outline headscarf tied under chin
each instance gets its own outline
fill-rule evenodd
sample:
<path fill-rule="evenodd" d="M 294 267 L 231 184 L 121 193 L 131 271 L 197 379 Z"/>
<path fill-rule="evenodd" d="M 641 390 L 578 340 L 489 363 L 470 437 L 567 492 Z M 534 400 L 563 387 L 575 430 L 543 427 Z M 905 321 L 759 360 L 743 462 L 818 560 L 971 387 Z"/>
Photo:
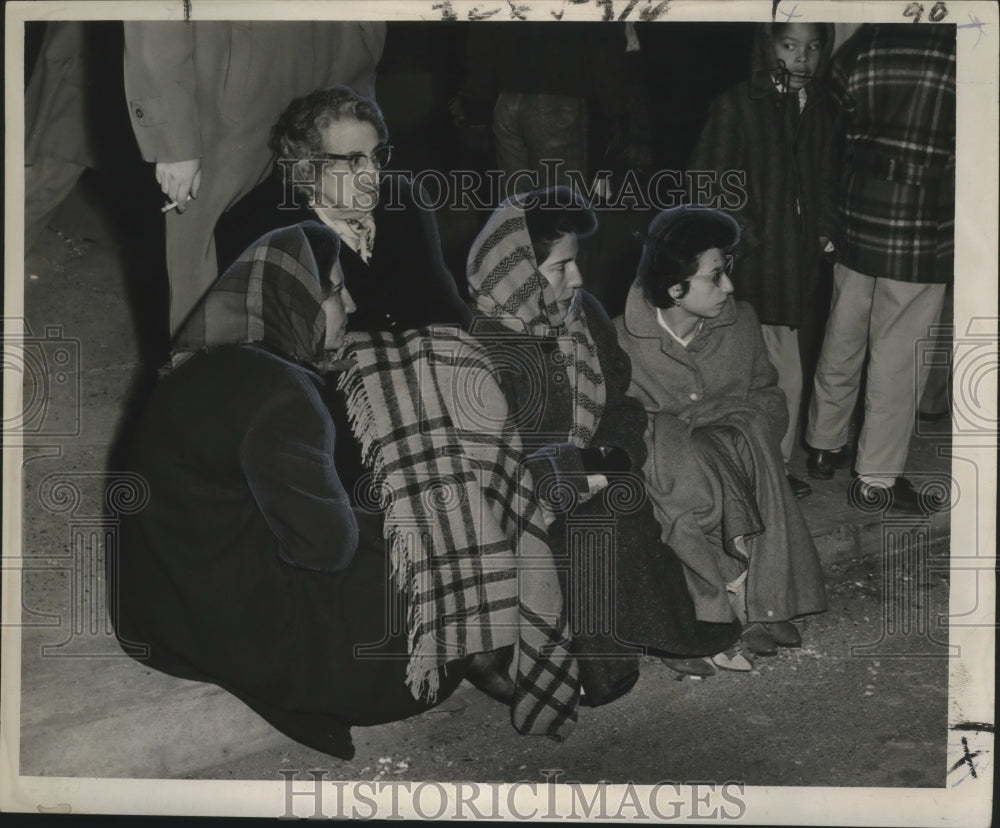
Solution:
<path fill-rule="evenodd" d="M 172 365 L 176 366 L 194 352 L 224 345 L 259 343 L 288 358 L 320 370 L 326 367 L 328 358 L 324 349 L 326 321 L 323 309 L 323 275 L 330 273 L 339 256 L 340 240 L 333 230 L 312 220 L 267 233 L 253 244 L 222 274 L 188 318 L 174 341 Z"/>
<path fill-rule="evenodd" d="M 523 209 L 514 196 L 503 204 L 494 212 L 472 246 L 467 267 L 470 292 L 477 309 L 517 334 L 555 338 L 563 356 L 570 388 L 574 395 L 574 416 L 568 440 L 581 447 L 589 446 L 603 413 L 606 391 L 596 346 L 580 308 L 582 295 L 577 291 L 565 316 L 549 283 L 541 273 L 536 262 Z"/>

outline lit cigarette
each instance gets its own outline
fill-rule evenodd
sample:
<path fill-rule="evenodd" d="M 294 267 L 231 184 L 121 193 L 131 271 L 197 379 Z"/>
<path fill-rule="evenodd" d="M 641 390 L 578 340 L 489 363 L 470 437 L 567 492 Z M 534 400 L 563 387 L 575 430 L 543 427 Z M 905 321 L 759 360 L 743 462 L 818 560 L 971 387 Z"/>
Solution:
<path fill-rule="evenodd" d="M 178 201 L 173 201 L 161 207 L 161 212 L 165 213 L 180 206 Z M 191 200 L 191 196 L 188 196 L 186 200 L 187 201 Z"/>

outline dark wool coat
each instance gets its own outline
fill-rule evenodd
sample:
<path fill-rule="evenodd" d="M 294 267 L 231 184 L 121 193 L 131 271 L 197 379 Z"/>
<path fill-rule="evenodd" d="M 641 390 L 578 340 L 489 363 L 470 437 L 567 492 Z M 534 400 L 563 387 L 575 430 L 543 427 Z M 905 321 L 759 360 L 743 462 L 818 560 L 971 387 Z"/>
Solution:
<path fill-rule="evenodd" d="M 340 258 L 346 284 L 359 309 L 349 317 L 348 331 L 401 331 L 437 324 L 456 324 L 466 329 L 472 314 L 459 294 L 456 282 L 444 262 L 435 214 L 425 206 L 432 201 L 414 193 L 410 180 L 400 174 L 382 173 L 379 202 L 374 211 L 376 230 L 373 253 L 367 265 L 347 244 L 342 244 Z M 271 230 L 307 220 L 320 221 L 316 213 L 305 205 L 301 197 L 285 190 L 279 177 L 274 175 L 226 211 L 216 226 L 215 236 L 220 274 L 260 236 Z"/>
<path fill-rule="evenodd" d="M 280 730 L 303 744 L 345 759 L 354 755 L 349 726 L 389 722 L 422 712 L 430 705 L 414 700 L 405 683 L 406 634 L 386 630 L 386 553 L 377 520 L 352 512 L 333 465 L 334 425 L 320 398 L 316 375 L 256 346 L 227 346 L 194 356 L 158 385 L 140 424 L 131 455 L 131 468 L 146 479 L 151 494 L 144 510 L 122 519 L 118 560 L 118 613 L 115 626 L 122 640 L 149 647 L 146 665 L 182 678 L 212 682 L 233 693 Z M 446 698 L 461 679 L 461 670 L 450 665 L 437 701 Z M 385 658 L 356 658 L 355 645 L 379 643 Z"/>
<path fill-rule="evenodd" d="M 823 87 L 824 69 L 834 40 L 833 25 L 824 24 L 828 31 L 817 77 L 807 88 L 807 102 L 800 114 L 796 91 L 781 93 L 772 78 L 775 66 L 768 26 L 759 27 L 754 49 L 751 78 L 722 94 L 712 103 L 706 124 L 688 165 L 689 171 L 738 172 L 745 176 L 745 202 L 737 205 L 732 194 L 716 206 L 731 210 L 741 225 L 741 243 L 733 279 L 737 298 L 750 302 L 763 324 L 799 327 L 818 287 L 822 249 L 820 235 L 833 239 L 836 233 L 834 135 L 833 117 L 829 98 Z"/>
<path fill-rule="evenodd" d="M 583 292 L 583 312 L 598 351 L 599 367 L 606 385 L 605 408 L 590 445 L 623 448 L 631 463 L 632 474 L 610 475 L 611 487 L 559 515 L 549 529 L 550 545 L 555 559 L 577 557 L 576 577 L 582 574 L 581 532 L 609 529 L 614 537 L 613 590 L 583 590 L 584 583 L 567 576 L 564 588 L 577 622 L 596 599 L 614 610 L 615 637 L 576 630 L 574 640 L 584 688 L 593 700 L 630 675 L 635 666 L 627 642 L 678 655 L 710 655 L 724 650 L 734 642 L 739 632 L 730 624 L 698 623 L 685 581 L 683 568 L 673 550 L 659 540 L 660 531 L 640 478 L 646 452 L 643 440 L 646 416 L 639 402 L 625 395 L 630 381 L 630 363 L 618 344 L 614 328 L 596 299 Z M 488 349 L 496 365 L 506 367 L 499 375 L 511 415 L 519 415 L 520 431 L 526 453 L 566 441 L 573 415 L 573 400 L 560 353 L 554 341 L 513 333 L 495 320 L 477 315 L 472 332 Z M 575 485 L 587 473 L 579 451 L 560 451 L 557 472 Z M 618 661 L 599 661 L 600 654 Z"/>
<path fill-rule="evenodd" d="M 644 468 L 650 497 L 666 540 L 682 559 L 700 620 L 725 621 L 734 617 L 725 585 L 741 572 L 725 545 L 736 535 L 747 534 L 750 559 L 746 591 L 749 621 L 778 621 L 826 609 L 822 572 L 815 546 L 786 479 L 779 443 L 788 422 L 784 396 L 776 384 L 776 371 L 768 360 L 759 324 L 750 305 L 729 300 L 720 316 L 707 320 L 686 349 L 658 324 L 655 312 L 636 283 L 631 290 L 624 315 L 616 319 L 620 342 L 632 363 L 630 392 L 647 411 L 648 423 L 645 438 L 649 456 Z"/>
<path fill-rule="evenodd" d="M 38 56 L 25 91 L 25 164 L 33 164 L 41 157 L 54 157 L 92 168 L 131 160 L 138 155 L 133 148 L 127 112 L 120 102 L 124 93 L 121 67 L 123 43 L 121 24 L 95 21 L 50 21 L 45 24 L 45 31 Z"/>
<path fill-rule="evenodd" d="M 233 693 L 284 733 L 306 745 L 346 759 L 354 755 L 348 726 L 404 719 L 432 705 L 413 699 L 406 683 L 407 644 L 405 632 L 387 629 L 390 613 L 386 551 L 380 516 L 354 511 L 334 461 L 339 445 L 353 440 L 348 429 L 339 434 L 320 392 L 326 330 L 320 273 L 337 259 L 337 236 L 329 228 L 317 225 L 276 230 L 225 273 L 192 315 L 178 339 L 177 365 L 159 382 L 139 420 L 129 448 L 127 466 L 148 484 L 146 506 L 122 519 L 118 552 L 108 556 L 109 603 L 116 632 L 128 652 L 155 669 L 188 679 L 213 682 Z M 442 671 L 438 701 L 448 697 L 463 675 L 460 661 Z M 359 658 L 356 649 L 369 644 L 368 657 Z"/>

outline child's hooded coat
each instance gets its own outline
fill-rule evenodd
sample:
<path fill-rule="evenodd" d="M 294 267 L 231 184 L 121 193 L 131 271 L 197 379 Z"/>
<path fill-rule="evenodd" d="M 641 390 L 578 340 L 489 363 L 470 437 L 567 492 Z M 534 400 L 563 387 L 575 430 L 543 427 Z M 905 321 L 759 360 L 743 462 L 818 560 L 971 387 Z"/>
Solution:
<path fill-rule="evenodd" d="M 824 82 L 834 39 L 833 25 L 824 23 L 825 40 L 816 76 L 806 88 L 807 102 L 800 113 L 797 91 L 782 92 L 774 80 L 783 77 L 774 56 L 769 23 L 757 27 L 749 79 L 721 94 L 710 106 L 708 119 L 688 165 L 689 171 L 739 171 L 745 175 L 745 196 L 737 205 L 730 194 L 717 207 L 730 210 L 740 223 L 742 242 L 733 279 L 737 298 L 750 302 L 763 324 L 799 327 L 817 286 L 821 250 L 820 236 L 835 237 L 835 196 L 834 121 Z"/>

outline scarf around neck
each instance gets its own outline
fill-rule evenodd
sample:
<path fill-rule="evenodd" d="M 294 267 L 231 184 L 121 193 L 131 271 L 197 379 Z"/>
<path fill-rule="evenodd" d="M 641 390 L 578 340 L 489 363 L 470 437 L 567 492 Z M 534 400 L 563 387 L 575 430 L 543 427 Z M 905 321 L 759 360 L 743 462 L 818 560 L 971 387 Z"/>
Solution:
<path fill-rule="evenodd" d="M 539 270 L 534 254 L 523 210 L 514 198 L 507 201 L 494 212 L 472 246 L 467 267 L 470 294 L 477 310 L 518 334 L 554 339 L 562 355 L 573 396 L 573 419 L 568 436 L 569 441 L 581 447 L 590 445 L 604 410 L 606 390 L 596 346 L 581 308 L 582 292 L 577 291 L 564 318 L 551 286 Z"/>
<path fill-rule="evenodd" d="M 376 228 L 374 217 L 371 211 L 344 208 L 324 207 L 313 207 L 314 211 L 325 224 L 337 232 L 343 242 L 358 254 L 364 263 L 368 265 L 373 252 Z"/>

